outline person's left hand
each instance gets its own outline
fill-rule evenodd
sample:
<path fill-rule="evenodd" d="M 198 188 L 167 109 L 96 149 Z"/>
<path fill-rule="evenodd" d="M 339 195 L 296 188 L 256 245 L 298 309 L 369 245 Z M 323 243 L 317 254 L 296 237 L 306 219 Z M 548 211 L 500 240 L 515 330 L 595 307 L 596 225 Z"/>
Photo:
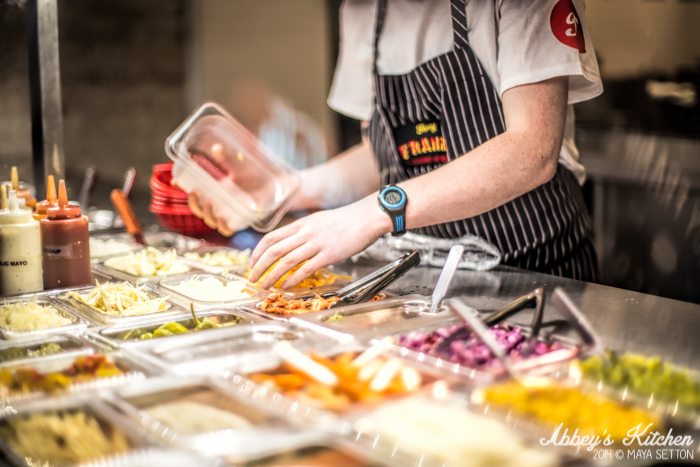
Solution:
<path fill-rule="evenodd" d="M 275 262 L 280 260 L 260 284 L 264 288 L 268 288 L 287 272 L 304 261 L 308 260 L 284 282 L 284 288 L 292 287 L 317 270 L 326 266 L 343 260 L 363 250 L 383 234 L 391 230 L 391 220 L 370 196 L 357 202 L 344 207 L 315 213 L 276 230 L 264 236 L 253 252 L 250 261 L 251 271 L 248 278 L 251 282 L 256 282 Z"/>

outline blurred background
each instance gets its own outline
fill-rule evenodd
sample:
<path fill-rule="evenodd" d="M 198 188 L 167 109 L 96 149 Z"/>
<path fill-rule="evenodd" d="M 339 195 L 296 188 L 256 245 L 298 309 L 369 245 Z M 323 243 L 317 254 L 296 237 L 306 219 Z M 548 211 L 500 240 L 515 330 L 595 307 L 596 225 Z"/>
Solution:
<path fill-rule="evenodd" d="M 136 167 L 138 174 L 132 196 L 145 224 L 155 220 L 147 213 L 148 183 L 152 164 L 166 161 L 162 142 L 194 108 L 208 99 L 221 103 L 277 153 L 297 167 L 312 166 L 360 140 L 359 124 L 335 113 L 325 105 L 337 54 L 339 0 L 108 0 L 30 0 L 41 6 L 48 2 L 56 5 L 61 107 L 66 177 L 75 198 L 86 168 L 95 166 L 99 178 L 91 204 L 109 208 L 108 190 L 121 184 L 127 167 Z M 594 219 L 602 283 L 683 300 L 700 302 L 700 109 L 697 96 L 700 83 L 700 0 L 588 0 L 586 14 L 604 79 L 605 95 L 576 107 L 577 142 L 589 174 L 584 190 Z M 10 166 L 18 165 L 23 180 L 33 181 L 30 80 L 33 4 L 25 0 L 0 0 L 0 179 L 8 178 Z"/>

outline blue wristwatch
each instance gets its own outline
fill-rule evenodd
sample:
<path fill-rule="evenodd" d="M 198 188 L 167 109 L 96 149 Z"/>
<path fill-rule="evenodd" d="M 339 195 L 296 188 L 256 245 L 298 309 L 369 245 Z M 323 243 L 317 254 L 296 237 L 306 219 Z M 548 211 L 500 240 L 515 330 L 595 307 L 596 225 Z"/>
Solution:
<path fill-rule="evenodd" d="M 378 196 L 379 205 L 392 219 L 393 228 L 392 235 L 399 236 L 405 234 L 406 230 L 406 225 L 405 214 L 407 202 L 407 197 L 405 191 L 396 185 L 388 185 L 381 189 Z"/>

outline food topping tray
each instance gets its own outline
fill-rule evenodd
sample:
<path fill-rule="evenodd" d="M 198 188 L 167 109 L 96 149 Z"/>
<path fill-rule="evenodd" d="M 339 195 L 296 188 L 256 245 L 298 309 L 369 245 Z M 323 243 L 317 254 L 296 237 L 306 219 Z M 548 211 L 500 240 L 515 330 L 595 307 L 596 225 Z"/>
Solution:
<path fill-rule="evenodd" d="M 29 340 L 17 341 L 11 341 L 0 343 L 0 368 L 7 366 L 15 366 L 19 364 L 29 364 L 40 359 L 43 360 L 50 360 L 58 357 L 62 358 L 69 356 L 87 355 L 94 352 L 93 347 L 83 340 L 75 336 L 68 334 L 58 334 L 47 337 L 41 337 Z"/>
<path fill-rule="evenodd" d="M 28 339 L 51 335 L 59 332 L 72 332 L 85 328 L 85 322 L 67 306 L 54 298 L 55 293 L 45 292 L 44 293 L 30 294 L 4 299 L 0 299 L 0 336 L 5 340 Z"/>
<path fill-rule="evenodd" d="M 314 341 L 322 345 L 334 342 L 320 335 L 314 335 L 308 331 L 304 331 L 282 324 L 261 323 L 214 330 L 203 333 L 196 333 L 173 339 L 153 340 L 139 345 L 138 349 L 142 356 L 163 369 L 176 374 L 194 375 L 215 374 L 228 370 L 236 370 L 258 365 L 259 361 L 267 359 L 271 348 L 276 342 L 287 341 L 298 343 L 302 346 Z"/>
<path fill-rule="evenodd" d="M 442 307 L 438 313 L 430 313 L 428 299 L 420 295 L 408 295 L 400 297 L 388 298 L 382 300 L 336 308 L 315 313 L 311 313 L 293 317 L 290 321 L 301 326 L 310 326 L 315 330 L 335 336 L 353 336 L 359 339 L 366 339 L 379 336 L 406 331 L 433 323 L 441 323 L 454 317 Z"/>
<path fill-rule="evenodd" d="M 158 280 L 158 284 L 173 300 L 185 306 L 189 306 L 190 302 L 196 304 L 198 309 L 214 307 L 231 306 L 255 301 L 260 299 L 261 291 L 242 277 L 233 275 L 199 274 L 181 276 Z"/>
<path fill-rule="evenodd" d="M 113 256 L 103 260 L 93 265 L 94 269 L 115 279 L 123 280 L 135 283 L 147 282 L 164 277 L 198 271 L 188 264 L 181 256 L 177 255 L 176 249 L 163 251 L 152 247 L 147 248 L 123 255 Z"/>
<path fill-rule="evenodd" d="M 46 460 L 53 464 L 64 465 L 90 461 L 105 461 L 111 456 L 123 454 L 135 449 L 139 449 L 147 444 L 141 432 L 100 401 L 78 396 L 67 396 L 61 398 L 28 403 L 14 411 L 6 411 L 0 415 L 0 447 L 16 465 L 25 465 L 25 459 L 31 459 L 31 465 L 43 465 Z"/>
<path fill-rule="evenodd" d="M 144 379 L 144 370 L 149 371 L 147 367 L 124 354 L 113 353 L 84 355 L 76 357 L 69 355 L 39 360 L 31 364 L 8 366 L 0 369 L 0 399 L 7 405 L 63 394 L 67 392 L 78 392 L 108 388 L 131 381 Z"/>
<path fill-rule="evenodd" d="M 168 320 L 149 318 L 138 322 L 109 325 L 89 331 L 89 337 L 96 337 L 100 342 L 104 342 L 113 347 L 130 346 L 147 343 L 154 339 L 159 339 L 177 336 L 185 336 L 195 332 L 211 331 L 219 329 L 255 323 L 261 321 L 258 317 L 241 310 L 209 310 L 196 313 L 199 323 L 195 323 L 191 314 L 183 313 L 172 317 Z"/>
<path fill-rule="evenodd" d="M 177 313 L 183 313 L 183 309 L 171 303 L 166 296 L 157 293 L 144 285 L 138 285 L 127 282 L 118 281 L 116 282 L 97 283 L 93 286 L 70 291 L 56 297 L 65 306 L 70 307 L 92 322 L 105 324 L 123 322 L 129 320 L 141 319 L 148 316 L 168 317 Z"/>

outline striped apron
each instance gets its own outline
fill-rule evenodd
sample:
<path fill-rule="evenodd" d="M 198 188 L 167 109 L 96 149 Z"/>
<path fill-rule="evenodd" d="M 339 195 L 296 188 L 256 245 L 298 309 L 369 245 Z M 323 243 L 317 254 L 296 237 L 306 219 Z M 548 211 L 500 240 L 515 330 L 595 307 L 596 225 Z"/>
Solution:
<path fill-rule="evenodd" d="M 505 123 L 500 96 L 469 45 L 465 0 L 450 0 L 454 44 L 452 50 L 420 64 L 411 72 L 401 75 L 380 75 L 377 70 L 378 46 L 386 11 L 386 0 L 378 0 L 374 37 L 373 65 L 375 106 L 368 128 L 368 136 L 385 184 L 395 184 L 429 172 L 469 152 L 479 145 L 505 131 Z M 458 221 L 415 229 L 414 232 L 441 238 L 457 238 L 467 234 L 476 235 L 489 241 L 501 250 L 503 263 L 521 268 L 588 281 L 595 281 L 597 272 L 596 256 L 591 239 L 591 223 L 579 185 L 571 172 L 560 164 L 551 181 L 509 202 L 483 214 Z"/>

